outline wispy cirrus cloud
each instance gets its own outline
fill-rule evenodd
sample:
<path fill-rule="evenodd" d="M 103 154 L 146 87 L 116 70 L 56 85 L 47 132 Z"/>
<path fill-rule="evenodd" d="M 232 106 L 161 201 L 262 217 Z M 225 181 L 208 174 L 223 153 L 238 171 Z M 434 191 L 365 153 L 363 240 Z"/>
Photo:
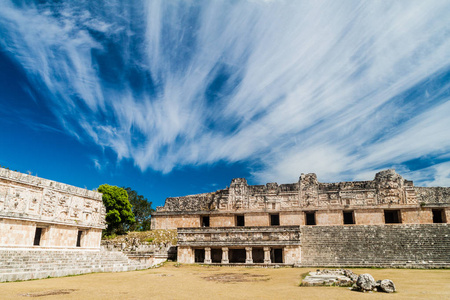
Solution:
<path fill-rule="evenodd" d="M 450 4 L 446 1 L 372 2 L 348 1 L 242 1 L 231 3 L 227 1 L 147 1 L 124 4 L 118 2 L 94 3 L 86 1 L 58 4 L 14 4 L 3 0 L 0 14 L 1 48 L 24 68 L 31 82 L 40 88 L 43 97 L 67 131 L 81 139 L 87 139 L 115 151 L 119 159 L 132 159 L 142 171 L 149 168 L 166 173 L 179 166 L 242 161 L 258 164 L 253 173 L 255 180 L 289 182 L 297 179 L 300 172 L 316 172 L 322 180 L 358 179 L 385 167 L 397 167 L 415 179 L 428 184 L 450 184 L 450 174 L 442 171 L 450 159 L 439 159 L 450 152 L 450 90 Z M 407 162 L 426 156 L 432 157 L 429 165 L 416 170 Z"/>

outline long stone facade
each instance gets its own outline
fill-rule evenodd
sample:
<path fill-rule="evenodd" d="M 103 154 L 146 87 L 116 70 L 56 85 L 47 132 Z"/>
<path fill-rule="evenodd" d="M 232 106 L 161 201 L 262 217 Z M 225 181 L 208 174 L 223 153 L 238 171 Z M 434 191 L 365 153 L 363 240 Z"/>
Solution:
<path fill-rule="evenodd" d="M 100 249 L 101 231 L 105 228 L 105 210 L 102 200 L 102 194 L 95 191 L 91 191 L 73 186 L 9 170 L 4 168 L 0 168 L 0 248 L 29 248 L 78 249 Z"/>
<path fill-rule="evenodd" d="M 302 174 L 297 183 L 285 184 L 269 183 L 265 185 L 248 185 L 244 178 L 233 179 L 229 187 L 215 192 L 181 197 L 167 198 L 164 207 L 158 207 L 152 218 L 152 228 L 157 229 L 178 229 L 178 261 L 188 263 L 198 262 L 207 263 L 242 263 L 247 264 L 262 263 L 266 264 L 321 265 L 320 261 L 315 260 L 315 249 L 320 252 L 320 248 L 307 243 L 314 240 L 317 245 L 327 245 L 330 256 L 339 257 L 339 261 L 328 260 L 323 263 L 330 265 L 352 265 L 351 254 L 343 251 L 347 248 L 340 243 L 339 249 L 323 241 L 317 242 L 327 236 L 323 232 L 305 240 L 313 227 L 339 232 L 346 228 L 354 229 L 362 239 L 365 234 L 371 235 L 369 228 L 382 228 L 375 232 L 383 232 L 383 228 L 389 228 L 389 237 L 395 240 L 397 230 L 403 234 L 409 230 L 404 224 L 416 224 L 416 229 L 409 231 L 416 236 L 429 235 L 430 231 L 437 230 L 439 237 L 447 241 L 450 234 L 447 222 L 450 218 L 450 188 L 442 187 L 415 187 L 412 181 L 407 180 L 393 170 L 385 170 L 376 174 L 374 180 L 368 181 L 329 183 L 320 183 L 315 174 Z M 435 251 L 432 261 L 440 261 L 437 266 L 450 265 L 449 248 L 429 249 L 423 246 L 422 251 Z M 365 265 L 378 265 L 372 256 L 377 255 L 375 248 L 365 247 L 368 252 Z M 381 244 L 388 237 L 379 233 L 376 237 Z M 405 261 L 414 263 L 419 261 L 406 257 Z M 398 253 L 399 261 L 403 261 L 402 253 Z M 440 223 L 438 227 L 428 226 L 434 223 Z M 336 255 L 341 250 L 342 255 Z M 433 267 L 433 263 L 426 265 Z M 386 265 L 393 264 L 387 261 Z"/>
<path fill-rule="evenodd" d="M 102 194 L 97 192 L 5 169 L 0 167 L 0 282 L 64 276 L 96 272 L 112 272 L 127 271 L 148 268 L 154 263 L 153 257 L 143 261 L 131 259 L 119 251 L 104 251 L 100 246 L 102 231 L 105 227 L 105 208 L 102 201 Z"/>

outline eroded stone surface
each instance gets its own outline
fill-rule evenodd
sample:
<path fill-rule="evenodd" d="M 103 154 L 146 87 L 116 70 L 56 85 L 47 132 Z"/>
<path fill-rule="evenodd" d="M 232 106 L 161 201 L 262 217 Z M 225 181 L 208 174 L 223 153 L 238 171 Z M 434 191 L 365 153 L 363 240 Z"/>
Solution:
<path fill-rule="evenodd" d="M 25 219 L 33 221 L 48 222 L 55 222 L 81 226 L 96 227 L 102 229 L 105 227 L 105 209 L 102 200 L 102 194 L 95 191 L 91 191 L 73 186 L 2 168 L 0 168 L 0 217 Z"/>
<path fill-rule="evenodd" d="M 385 279 L 380 281 L 378 289 L 383 292 L 390 293 L 392 293 L 396 291 L 395 285 L 394 285 L 393 281 L 388 279 Z"/>
<path fill-rule="evenodd" d="M 300 175 L 299 182 L 288 184 L 268 183 L 264 185 L 248 185 L 245 178 L 234 178 L 229 187 L 215 192 L 181 197 L 167 198 L 164 207 L 158 207 L 155 215 L 166 212 L 211 211 L 253 210 L 260 211 L 267 209 L 307 208 L 348 205 L 353 206 L 381 205 L 386 204 L 417 204 L 419 200 L 422 203 L 446 203 L 450 195 L 450 188 L 438 188 L 414 187 L 413 182 L 405 179 L 393 170 L 385 170 L 376 174 L 373 181 L 364 181 L 329 183 L 320 183 L 314 173 Z"/>
<path fill-rule="evenodd" d="M 373 277 L 369 274 L 362 274 L 358 276 L 356 283 L 356 284 L 361 290 L 366 291 L 370 291 L 374 289 L 376 285 L 376 283 Z"/>
<path fill-rule="evenodd" d="M 352 271 L 343 269 L 325 269 L 323 270 L 318 270 L 315 272 L 310 272 L 302 281 L 301 285 L 304 286 L 351 286 L 354 282 L 353 278 L 358 277 Z"/>

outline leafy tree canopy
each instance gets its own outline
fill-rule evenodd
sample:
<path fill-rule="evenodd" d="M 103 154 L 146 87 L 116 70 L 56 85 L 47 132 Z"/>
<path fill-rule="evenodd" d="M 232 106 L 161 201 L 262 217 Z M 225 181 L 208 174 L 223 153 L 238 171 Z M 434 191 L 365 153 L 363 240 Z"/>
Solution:
<path fill-rule="evenodd" d="M 130 230 L 135 231 L 145 231 L 150 230 L 151 220 L 151 213 L 155 210 L 151 207 L 153 202 L 148 201 L 144 196 L 140 195 L 129 187 L 125 188 L 125 189 L 128 194 L 128 199 L 132 206 L 132 210 L 134 214 L 136 221 L 131 227 Z"/>
<path fill-rule="evenodd" d="M 135 219 L 132 210 L 132 206 L 129 201 L 127 192 L 122 188 L 115 186 L 111 186 L 107 184 L 102 184 L 104 185 L 99 186 L 98 191 L 103 194 L 103 202 L 106 208 L 106 217 L 107 227 L 106 232 L 108 235 L 115 234 L 123 234 L 135 223 Z"/>

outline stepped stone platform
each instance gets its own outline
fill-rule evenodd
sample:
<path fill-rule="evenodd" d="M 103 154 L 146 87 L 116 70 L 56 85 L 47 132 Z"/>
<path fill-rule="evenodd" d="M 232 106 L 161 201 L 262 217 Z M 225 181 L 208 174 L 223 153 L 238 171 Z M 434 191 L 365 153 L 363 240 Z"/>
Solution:
<path fill-rule="evenodd" d="M 302 266 L 327 267 L 390 267 L 413 268 L 450 268 L 450 226 L 446 224 L 396 224 L 394 225 L 333 226 L 301 226 L 302 256 Z"/>
<path fill-rule="evenodd" d="M 150 265 L 129 259 L 126 255 L 121 252 L 116 251 L 94 250 L 71 250 L 39 249 L 0 249 L 0 282 L 23 280 L 38 279 L 50 277 L 58 277 L 99 272 L 115 272 L 130 271 L 149 268 Z"/>

